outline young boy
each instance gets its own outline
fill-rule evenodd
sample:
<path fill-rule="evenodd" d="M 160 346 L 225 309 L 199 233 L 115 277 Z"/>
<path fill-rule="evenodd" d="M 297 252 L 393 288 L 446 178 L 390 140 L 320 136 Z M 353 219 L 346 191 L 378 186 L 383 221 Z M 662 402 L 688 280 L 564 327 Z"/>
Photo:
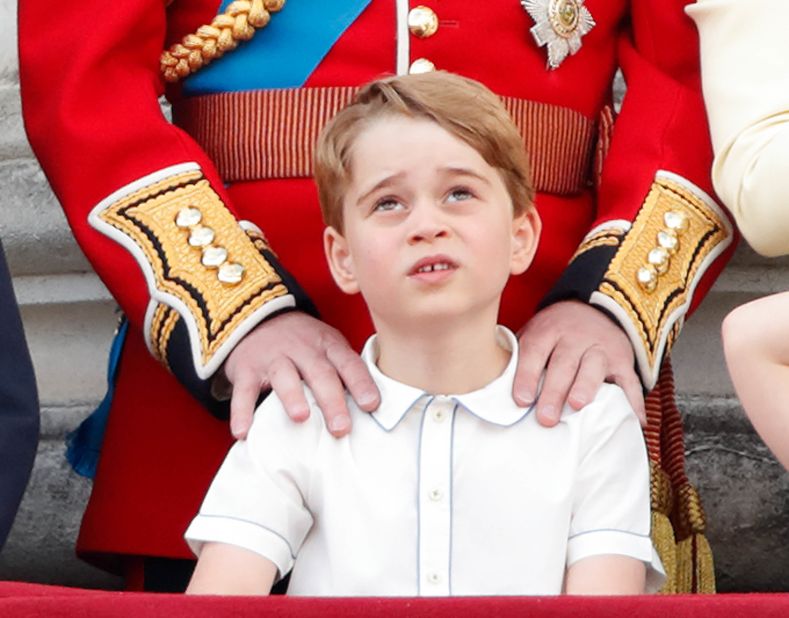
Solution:
<path fill-rule="evenodd" d="M 653 565 L 649 584 L 659 584 L 660 568 L 650 542 L 650 500 L 647 455 L 638 422 L 620 388 L 607 384 L 580 414 L 565 412 L 558 428 L 540 428 L 531 409 L 515 407 L 511 394 L 517 354 L 516 336 L 496 323 L 501 293 L 509 276 L 524 273 L 535 251 L 541 224 L 533 205 L 524 142 L 497 97 L 478 83 L 443 72 L 386 79 L 369 84 L 324 130 L 317 145 L 315 173 L 325 222 L 324 246 L 332 275 L 343 292 L 363 294 L 377 331 L 361 353 L 380 389 L 382 404 L 372 415 L 359 411 L 348 397 L 355 429 L 339 441 L 328 433 L 309 389 L 303 389 L 312 412 L 302 425 L 291 424 L 275 394 L 261 405 L 247 440 L 234 445 L 185 536 L 199 559 L 188 593 L 265 594 L 276 580 L 293 569 L 288 593 L 307 595 L 451 595 L 594 593 L 639 593 L 645 589 L 646 565 Z"/>

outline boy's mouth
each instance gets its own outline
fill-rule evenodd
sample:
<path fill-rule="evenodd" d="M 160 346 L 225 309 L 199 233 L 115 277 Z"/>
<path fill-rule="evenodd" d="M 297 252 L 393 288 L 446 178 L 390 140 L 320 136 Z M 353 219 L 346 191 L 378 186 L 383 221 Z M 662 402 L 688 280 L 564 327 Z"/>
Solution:
<path fill-rule="evenodd" d="M 432 256 L 419 260 L 411 269 L 408 274 L 409 276 L 428 275 L 432 273 L 447 273 L 456 269 L 459 265 L 447 256 L 439 255 L 437 256 Z"/>
<path fill-rule="evenodd" d="M 451 268 L 450 264 L 444 263 L 438 263 L 436 264 L 431 264 L 425 265 L 417 269 L 417 273 L 430 272 L 441 270 L 447 270 Z"/>

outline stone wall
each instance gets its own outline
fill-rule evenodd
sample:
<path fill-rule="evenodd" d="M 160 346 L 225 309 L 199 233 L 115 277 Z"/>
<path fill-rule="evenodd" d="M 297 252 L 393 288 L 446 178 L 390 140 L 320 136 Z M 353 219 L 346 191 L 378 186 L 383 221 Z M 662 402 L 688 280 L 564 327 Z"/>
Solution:
<path fill-rule="evenodd" d="M 37 376 L 42 414 L 41 439 L 31 481 L 4 551 L 0 555 L 0 578 L 111 588 L 120 586 L 120 580 L 90 567 L 75 558 L 73 549 L 81 514 L 90 491 L 90 483 L 72 472 L 63 458 L 65 433 L 75 427 L 103 395 L 107 351 L 115 325 L 115 304 L 72 239 L 64 217 L 26 141 L 22 125 L 19 98 L 16 43 L 16 1 L 0 0 L 0 231 L 18 299 Z"/>
<path fill-rule="evenodd" d="M 72 553 L 80 518 L 91 484 L 70 471 L 63 458 L 63 438 L 103 395 L 106 355 L 116 321 L 114 303 L 74 243 L 63 216 L 25 140 L 20 114 L 15 42 L 15 1 L 0 0 L 0 231 L 12 273 L 38 379 L 42 409 L 41 442 L 32 479 L 7 545 L 0 557 L 0 578 L 106 588 L 120 587 L 120 579 L 80 563 Z M 675 349 L 674 361 L 681 408 L 686 413 L 688 473 L 699 488 L 707 511 L 710 539 L 716 556 L 719 588 L 723 590 L 789 590 L 789 476 L 783 471 L 745 421 L 725 371 L 719 337 L 720 322 L 730 308 L 763 294 L 789 289 L 789 260 L 765 261 L 743 247 L 687 327 Z"/>

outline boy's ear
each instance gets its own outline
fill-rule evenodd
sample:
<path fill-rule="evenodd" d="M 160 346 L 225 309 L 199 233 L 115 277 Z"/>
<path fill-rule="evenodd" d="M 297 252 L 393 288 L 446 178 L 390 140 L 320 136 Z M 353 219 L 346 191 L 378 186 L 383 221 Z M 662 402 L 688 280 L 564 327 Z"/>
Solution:
<path fill-rule="evenodd" d="M 513 235 L 513 249 L 511 261 L 511 274 L 518 275 L 526 271 L 533 259 L 538 245 L 542 225 L 539 215 L 533 206 L 529 206 L 523 213 L 514 218 L 512 231 Z"/>
<path fill-rule="evenodd" d="M 347 294 L 355 294 L 359 292 L 359 288 L 354 273 L 353 261 L 349 251 L 347 240 L 334 227 L 327 227 L 324 231 L 323 239 L 324 241 L 324 249 L 328 264 L 333 278 L 338 287 Z"/>

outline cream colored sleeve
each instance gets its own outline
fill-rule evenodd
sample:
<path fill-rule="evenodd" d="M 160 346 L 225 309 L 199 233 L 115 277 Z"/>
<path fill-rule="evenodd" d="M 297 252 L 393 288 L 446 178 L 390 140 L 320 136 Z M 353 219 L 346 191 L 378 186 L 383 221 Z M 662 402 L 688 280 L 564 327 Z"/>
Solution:
<path fill-rule="evenodd" d="M 708 112 L 715 157 L 712 172 L 713 182 L 718 195 L 733 214 L 743 235 L 756 251 L 769 257 L 789 253 L 789 0 L 699 0 L 686 11 L 696 23 L 700 34 L 703 89 Z"/>

